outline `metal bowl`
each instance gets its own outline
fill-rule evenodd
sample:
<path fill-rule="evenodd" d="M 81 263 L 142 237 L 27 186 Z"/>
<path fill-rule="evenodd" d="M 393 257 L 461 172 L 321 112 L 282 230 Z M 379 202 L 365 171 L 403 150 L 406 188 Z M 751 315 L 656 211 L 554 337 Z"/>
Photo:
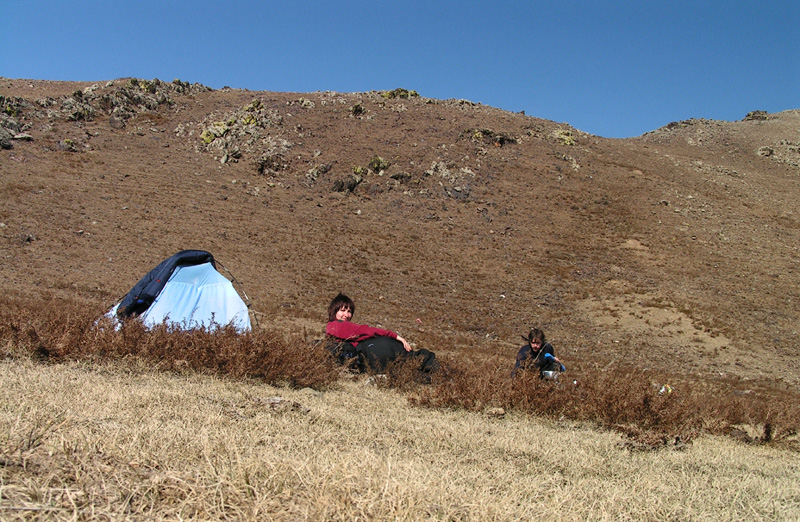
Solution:
<path fill-rule="evenodd" d="M 560 372 L 554 371 L 542 371 L 542 376 L 546 379 L 554 380 L 558 378 Z"/>

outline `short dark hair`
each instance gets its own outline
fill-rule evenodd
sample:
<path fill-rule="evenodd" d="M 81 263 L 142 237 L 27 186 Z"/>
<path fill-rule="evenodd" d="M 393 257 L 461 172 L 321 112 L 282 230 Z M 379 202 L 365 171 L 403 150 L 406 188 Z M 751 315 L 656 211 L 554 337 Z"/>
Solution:
<path fill-rule="evenodd" d="M 350 298 L 340 292 L 339 294 L 335 296 L 328 307 L 328 311 L 329 321 L 336 321 L 336 313 L 344 308 L 348 308 L 353 316 L 355 312 L 355 304 Z"/>
<path fill-rule="evenodd" d="M 530 343 L 535 340 L 538 340 L 543 346 L 546 342 L 545 338 L 545 334 L 542 329 L 536 328 L 532 328 L 529 333 L 527 337 L 522 337 Z"/>

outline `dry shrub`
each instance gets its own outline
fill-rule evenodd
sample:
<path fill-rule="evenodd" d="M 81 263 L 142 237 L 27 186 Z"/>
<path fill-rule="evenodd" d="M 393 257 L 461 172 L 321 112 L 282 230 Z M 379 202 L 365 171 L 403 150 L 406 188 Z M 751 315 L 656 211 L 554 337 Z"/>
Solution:
<path fill-rule="evenodd" d="M 382 374 L 376 375 L 370 370 L 367 371 L 373 375 L 373 382 L 380 388 L 391 388 L 406 391 L 413 390 L 422 385 L 429 385 L 435 377 L 440 371 L 426 372 L 421 369 L 421 358 L 401 358 L 391 363 L 387 366 Z"/>
<path fill-rule="evenodd" d="M 44 359 L 70 357 L 75 350 L 80 347 L 89 336 L 99 312 L 92 311 L 91 308 L 57 299 L 42 301 L 3 298 L 0 302 L 0 338 L 4 344 L 0 347 L 0 356 L 30 356 Z"/>
<path fill-rule="evenodd" d="M 472 362 L 457 366 L 446 364 L 432 380 L 432 386 L 421 389 L 411 398 L 414 403 L 423 406 L 439 408 L 461 408 L 474 411 L 497 407 L 560 419 L 583 421 L 619 431 L 639 441 L 654 445 L 688 442 L 701 433 L 728 434 L 739 425 L 754 427 L 762 433 L 751 442 L 793 441 L 800 428 L 800 409 L 796 393 L 766 387 L 748 394 L 734 393 L 737 387 L 730 382 L 719 382 L 680 380 L 631 367 L 613 366 L 584 373 L 580 370 L 561 375 L 558 381 L 540 379 L 537 372 L 521 372 L 512 380 L 509 369 Z M 663 391 L 660 383 L 677 383 Z"/>
<path fill-rule="evenodd" d="M 423 389 L 411 399 L 414 403 L 424 406 L 440 408 L 458 408 L 474 411 L 478 411 L 491 406 L 506 406 L 509 384 L 508 373 L 498 368 L 491 369 L 487 366 L 481 366 L 469 360 L 460 360 L 456 363 L 452 360 L 446 359 L 440 362 L 440 367 L 432 377 L 430 386 Z"/>
<path fill-rule="evenodd" d="M 694 439 L 700 433 L 729 434 L 748 427 L 758 433 L 745 440 L 760 443 L 782 441 L 794 444 L 800 427 L 800 401 L 796 392 L 732 380 L 725 381 L 672 376 L 619 365 L 576 365 L 557 381 L 541 380 L 536 372 L 521 372 L 512 380 L 509 368 L 492 359 L 452 358 L 439 357 L 439 368 L 431 374 L 422 374 L 415 359 L 398 362 L 387 369 L 385 378 L 374 380 L 380 386 L 409 391 L 412 403 L 431 408 L 453 408 L 475 411 L 496 407 L 555 418 L 587 422 L 623 432 L 633 438 L 653 445 Z M 308 346 L 301 337 L 289 338 L 267 329 L 242 334 L 230 328 L 183 330 L 165 325 L 148 330 L 134 320 L 115 330 L 107 320 L 97 320 L 102 310 L 66 301 L 28 301 L 5 298 L 0 304 L 0 356 L 37 358 L 50 361 L 69 359 L 106 359 L 143 363 L 170 372 L 190 371 L 216 374 L 237 378 L 256 378 L 268 383 L 321 389 L 336 381 L 340 369 L 334 366 L 324 348 Z M 672 382 L 672 392 L 662 391 L 661 383 Z"/>
<path fill-rule="evenodd" d="M 241 333 L 230 327 L 221 327 L 211 330 L 204 328 L 183 330 L 176 326 L 162 325 L 147 330 L 139 321 L 128 321 L 116 330 L 107 318 L 98 319 L 103 311 L 77 303 L 24 301 L 5 299 L 0 308 L 0 356 L 27 356 L 53 361 L 72 359 L 107 359 L 142 362 L 166 371 L 191 371 L 224 375 L 236 378 L 256 378 L 272 384 L 286 384 L 291 386 L 321 388 L 334 382 L 338 374 L 323 349 L 308 347 L 300 337 L 288 339 L 275 332 L 264 330 Z"/>

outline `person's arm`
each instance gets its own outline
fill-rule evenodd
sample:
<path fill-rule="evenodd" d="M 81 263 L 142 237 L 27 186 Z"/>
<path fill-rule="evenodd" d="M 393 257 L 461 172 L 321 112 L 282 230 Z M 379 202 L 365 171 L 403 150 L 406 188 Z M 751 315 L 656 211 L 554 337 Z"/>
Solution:
<path fill-rule="evenodd" d="M 523 361 L 527 360 L 530 354 L 530 350 L 529 346 L 524 346 L 519 349 L 516 359 L 515 368 L 516 369 L 522 365 Z"/>
<path fill-rule="evenodd" d="M 410 345 L 405 339 L 400 336 L 396 334 L 396 340 L 402 343 L 404 348 L 407 352 L 411 352 L 412 351 L 412 347 Z"/>
<path fill-rule="evenodd" d="M 397 334 L 392 331 L 384 329 L 371 327 L 367 325 L 358 324 L 347 321 L 333 321 L 328 323 L 326 330 L 328 334 L 340 339 L 353 342 L 358 342 L 372 337 L 381 336 L 386 336 L 397 339 Z"/>
<path fill-rule="evenodd" d="M 402 343 L 405 351 L 410 352 L 413 350 L 409 343 L 395 332 L 390 330 L 372 327 L 347 321 L 333 321 L 328 323 L 326 330 L 328 334 L 343 340 L 353 342 L 357 342 L 374 337 L 381 336 L 389 337 L 397 340 Z"/>
<path fill-rule="evenodd" d="M 553 346 L 549 343 L 547 343 L 545 347 L 545 353 L 550 355 L 554 360 L 560 364 L 561 364 L 561 362 L 559 358 L 555 356 Z"/>
<path fill-rule="evenodd" d="M 517 354 L 514 368 L 512 371 L 512 378 L 515 377 L 518 370 L 522 365 L 523 361 L 524 361 L 529 357 L 530 351 L 530 347 L 526 345 L 521 347 Z"/>
<path fill-rule="evenodd" d="M 545 354 L 545 360 L 552 360 L 559 364 L 560 368 L 562 372 L 566 371 L 566 368 L 558 357 L 557 358 L 554 354 L 553 346 L 548 343 L 546 346 L 547 350 Z"/>

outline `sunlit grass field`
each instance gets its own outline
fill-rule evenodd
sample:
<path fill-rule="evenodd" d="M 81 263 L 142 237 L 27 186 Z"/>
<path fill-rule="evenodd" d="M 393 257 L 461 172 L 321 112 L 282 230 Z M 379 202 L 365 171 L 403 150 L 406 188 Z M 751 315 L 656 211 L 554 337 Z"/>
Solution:
<path fill-rule="evenodd" d="M 4 520 L 318 520 L 797 520 L 800 516 L 800 453 L 768 445 L 751 446 L 727 437 L 700 436 L 687 447 L 638 450 L 619 433 L 565 420 L 561 421 L 514 413 L 500 415 L 460 410 L 433 410 L 411 406 L 403 393 L 375 386 L 367 377 L 343 379 L 326 391 L 270 386 L 254 380 L 236 380 L 198 374 L 179 375 L 107 364 L 70 363 L 50 365 L 23 360 L 6 360 L 0 363 L 0 516 Z"/>
<path fill-rule="evenodd" d="M 663 377 L 630 370 L 622 380 L 619 373 L 572 374 L 579 383 L 541 381 L 529 375 L 510 381 L 507 368 L 444 356 L 429 382 L 419 380 L 409 367 L 396 367 L 385 376 L 347 374 L 328 361 L 323 350 L 267 330 L 240 335 L 224 330 L 213 332 L 145 331 L 134 324 L 117 331 L 96 322 L 97 312 L 62 303 L 58 306 L 6 300 L 0 317 L 0 520 L 796 520 L 800 518 L 800 453 L 797 446 L 798 408 L 790 393 L 758 388 L 748 394 L 730 394 L 730 383 L 681 383 L 673 393 L 662 393 L 649 381 Z"/>

